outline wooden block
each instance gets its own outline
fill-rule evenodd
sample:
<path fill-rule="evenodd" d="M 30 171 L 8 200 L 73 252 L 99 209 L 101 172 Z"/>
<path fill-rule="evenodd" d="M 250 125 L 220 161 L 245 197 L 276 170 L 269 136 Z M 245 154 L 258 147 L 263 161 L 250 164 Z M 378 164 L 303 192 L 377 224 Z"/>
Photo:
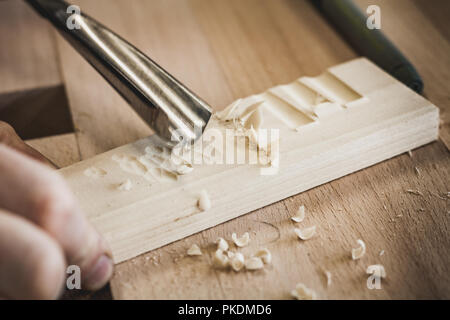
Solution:
<path fill-rule="evenodd" d="M 362 57 L 334 67 L 316 78 L 302 78 L 291 84 L 274 88 L 263 93 L 241 100 L 238 106 L 240 115 L 247 113 L 256 127 L 258 120 L 248 110 L 260 113 L 263 119 L 261 127 L 279 130 L 279 143 L 275 144 L 279 149 L 279 167 L 276 174 L 267 175 L 261 166 L 247 163 L 240 165 L 194 165 L 194 172 L 174 179 L 154 176 L 158 169 L 148 162 L 146 147 L 154 146 L 155 138 L 151 137 L 123 146 L 61 170 L 92 223 L 102 232 L 111 245 L 116 263 L 120 262 L 298 193 L 369 166 L 437 139 L 439 118 L 438 109 L 425 99 L 410 90 Z M 201 190 L 206 190 L 212 203 L 210 209 L 202 211 L 196 206 Z M 229 128 L 231 124 L 215 120 L 211 127 L 221 130 Z M 129 191 L 121 191 L 117 186 L 129 179 L 133 188 Z M 236 152 L 241 148 L 252 148 L 252 142 L 237 147 Z"/>

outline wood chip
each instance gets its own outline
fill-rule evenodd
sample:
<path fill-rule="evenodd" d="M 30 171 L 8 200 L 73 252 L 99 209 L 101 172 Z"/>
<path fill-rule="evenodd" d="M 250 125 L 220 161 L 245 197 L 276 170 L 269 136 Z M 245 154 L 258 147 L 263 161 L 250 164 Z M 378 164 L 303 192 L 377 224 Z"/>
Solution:
<path fill-rule="evenodd" d="M 360 239 L 358 239 L 357 242 L 359 245 L 359 247 L 357 248 L 353 248 L 352 251 L 352 259 L 355 260 L 362 258 L 365 254 L 366 250 L 366 246 L 364 242 Z"/>
<path fill-rule="evenodd" d="M 193 167 L 192 165 L 188 163 L 184 163 L 176 167 L 176 173 L 180 175 L 185 175 L 192 172 L 194 168 Z"/>
<path fill-rule="evenodd" d="M 216 241 L 215 243 L 217 244 L 217 249 L 219 249 L 223 251 L 227 251 L 229 248 L 228 242 L 224 239 L 221 237 L 219 237 Z"/>
<path fill-rule="evenodd" d="M 245 266 L 245 261 L 244 256 L 243 254 L 238 252 L 238 253 L 233 254 L 233 255 L 230 259 L 230 265 L 234 271 L 238 272 L 239 271 Z"/>
<path fill-rule="evenodd" d="M 227 267 L 229 263 L 229 257 L 223 253 L 225 252 L 219 249 L 215 252 L 213 259 L 213 262 L 216 267 L 221 268 L 225 268 Z"/>
<path fill-rule="evenodd" d="M 236 246 L 240 247 L 244 247 L 248 245 L 250 240 L 250 237 L 248 232 L 245 232 L 242 236 L 238 238 L 236 234 L 237 233 L 232 233 L 232 239 Z"/>
<path fill-rule="evenodd" d="M 298 237 L 302 240 L 306 240 L 310 239 L 315 235 L 316 231 L 316 226 L 312 226 L 312 227 L 302 229 L 296 228 L 295 227 L 294 231 Z"/>
<path fill-rule="evenodd" d="M 194 244 L 188 249 L 187 254 L 187 255 L 192 256 L 198 256 L 202 255 L 202 253 L 198 245 L 196 244 Z"/>
<path fill-rule="evenodd" d="M 423 196 L 423 193 L 418 190 L 415 190 L 409 189 L 407 190 L 406 191 L 406 192 L 412 194 L 416 195 Z"/>
<path fill-rule="evenodd" d="M 95 167 L 90 167 L 83 171 L 85 176 L 90 177 L 95 179 L 104 177 L 107 173 L 104 169 L 99 168 Z"/>
<path fill-rule="evenodd" d="M 379 254 L 379 256 L 383 256 L 385 252 L 384 250 L 381 250 Z"/>
<path fill-rule="evenodd" d="M 271 254 L 269 250 L 265 248 L 258 250 L 255 255 L 255 257 L 259 257 L 264 263 L 265 264 L 270 264 L 272 259 L 272 258 Z"/>
<path fill-rule="evenodd" d="M 117 187 L 119 189 L 117 190 L 124 191 L 130 191 L 132 188 L 132 184 L 130 180 L 131 179 L 127 179 L 126 181 L 122 183 Z"/>
<path fill-rule="evenodd" d="M 206 190 L 202 190 L 197 204 L 198 208 L 202 211 L 206 211 L 210 209 L 211 207 L 211 202 Z"/>
<path fill-rule="evenodd" d="M 298 283 L 295 289 L 291 291 L 291 295 L 298 300 L 317 300 L 317 295 L 315 291 L 306 287 L 303 283 Z"/>
<path fill-rule="evenodd" d="M 305 209 L 304 205 L 301 205 L 298 209 L 296 215 L 291 217 L 292 220 L 298 223 L 303 221 L 305 217 Z"/>
<path fill-rule="evenodd" d="M 262 259 L 258 257 L 251 257 L 245 261 L 245 267 L 246 269 L 251 271 L 261 269 L 265 266 L 264 265 Z"/>

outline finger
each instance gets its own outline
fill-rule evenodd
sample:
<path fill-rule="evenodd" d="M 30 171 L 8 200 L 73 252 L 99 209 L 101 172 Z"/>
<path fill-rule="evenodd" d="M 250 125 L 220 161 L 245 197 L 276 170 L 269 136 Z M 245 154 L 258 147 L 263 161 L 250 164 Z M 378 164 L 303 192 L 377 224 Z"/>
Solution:
<path fill-rule="evenodd" d="M 10 299 L 54 299 L 58 297 L 62 291 L 65 280 L 65 259 L 62 250 L 55 240 L 42 231 L 37 227 L 23 218 L 9 213 L 0 209 L 0 295 Z"/>
<path fill-rule="evenodd" d="M 36 162 L 5 146 L 0 144 L 0 187 L 0 207 L 19 214 L 35 223 L 53 236 L 62 247 L 70 264 L 78 265 L 82 270 L 83 288 L 88 289 L 98 289 L 106 283 L 112 274 L 113 265 L 110 252 L 104 240 L 88 222 L 84 214 L 77 205 L 73 196 L 61 176 L 40 163 Z"/>
<path fill-rule="evenodd" d="M 0 121 L 0 142 L 9 146 L 20 152 L 21 152 L 31 157 L 52 167 L 56 168 L 56 165 L 54 164 L 48 159 L 40 153 L 28 145 L 18 136 L 13 127 L 6 123 L 7 122 Z"/>

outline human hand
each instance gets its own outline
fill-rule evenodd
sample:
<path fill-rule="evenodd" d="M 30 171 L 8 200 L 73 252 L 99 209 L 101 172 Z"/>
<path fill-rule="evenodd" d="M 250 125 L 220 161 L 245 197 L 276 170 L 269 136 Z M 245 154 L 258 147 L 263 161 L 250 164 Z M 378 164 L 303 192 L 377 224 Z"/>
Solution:
<path fill-rule="evenodd" d="M 25 144 L 17 135 L 12 128 L 3 122 L 0 122 L 0 298 L 23 299 L 53 299 L 60 295 L 65 284 L 67 265 L 77 265 L 81 268 L 82 288 L 94 290 L 102 287 L 110 278 L 113 268 L 111 254 L 105 242 L 88 222 L 61 176 L 43 163 L 50 163 L 35 150 Z"/>

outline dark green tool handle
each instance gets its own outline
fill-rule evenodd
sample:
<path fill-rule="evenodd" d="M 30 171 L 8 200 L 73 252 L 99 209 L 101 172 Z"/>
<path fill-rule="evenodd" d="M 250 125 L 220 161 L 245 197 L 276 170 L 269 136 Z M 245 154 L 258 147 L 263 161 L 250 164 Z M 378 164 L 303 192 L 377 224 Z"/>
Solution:
<path fill-rule="evenodd" d="M 358 53 L 368 58 L 394 77 L 421 95 L 424 85 L 422 79 L 414 67 L 392 43 L 385 37 L 381 31 L 376 29 L 370 30 L 366 25 L 367 18 L 355 4 L 350 0 L 311 0 L 327 18 L 338 30 Z"/>

